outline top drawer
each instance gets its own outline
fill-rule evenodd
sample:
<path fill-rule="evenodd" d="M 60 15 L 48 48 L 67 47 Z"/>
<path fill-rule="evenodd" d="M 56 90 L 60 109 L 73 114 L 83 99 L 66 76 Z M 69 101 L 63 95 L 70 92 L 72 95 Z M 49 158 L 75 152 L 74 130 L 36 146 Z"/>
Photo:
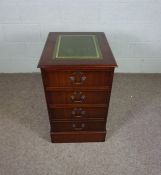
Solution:
<path fill-rule="evenodd" d="M 79 87 L 84 86 L 88 87 L 93 86 L 107 86 L 111 85 L 113 76 L 113 70 L 101 71 L 95 70 L 97 71 L 78 71 L 80 70 L 74 71 L 58 71 L 48 70 L 44 70 L 42 71 L 44 82 L 46 87 Z"/>

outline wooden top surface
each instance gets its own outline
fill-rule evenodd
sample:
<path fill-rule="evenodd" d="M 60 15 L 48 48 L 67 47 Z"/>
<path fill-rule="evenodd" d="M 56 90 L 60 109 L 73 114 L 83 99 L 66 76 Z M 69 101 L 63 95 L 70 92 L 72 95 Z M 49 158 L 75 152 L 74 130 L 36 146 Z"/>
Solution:
<path fill-rule="evenodd" d="M 39 68 L 59 68 L 65 66 L 93 67 L 116 67 L 117 65 L 105 36 L 106 35 L 102 32 L 50 32 L 49 34 L 44 48 L 38 65 Z"/>

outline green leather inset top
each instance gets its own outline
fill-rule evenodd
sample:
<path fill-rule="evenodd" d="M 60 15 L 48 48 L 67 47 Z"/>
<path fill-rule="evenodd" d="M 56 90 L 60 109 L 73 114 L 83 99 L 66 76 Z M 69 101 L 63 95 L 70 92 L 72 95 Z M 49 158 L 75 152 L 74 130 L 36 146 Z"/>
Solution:
<path fill-rule="evenodd" d="M 102 57 L 99 45 L 97 40 L 96 35 L 59 35 L 57 39 L 56 44 L 54 49 L 54 53 L 53 58 L 56 59 L 101 59 Z"/>

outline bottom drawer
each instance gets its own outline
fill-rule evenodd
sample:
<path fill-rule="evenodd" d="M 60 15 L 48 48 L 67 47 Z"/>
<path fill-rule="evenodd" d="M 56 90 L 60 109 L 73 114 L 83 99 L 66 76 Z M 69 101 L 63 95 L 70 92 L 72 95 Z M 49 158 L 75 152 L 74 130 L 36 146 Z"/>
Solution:
<path fill-rule="evenodd" d="M 103 121 L 75 121 L 71 122 L 73 121 L 59 122 L 52 122 L 51 125 L 51 131 L 104 131 L 106 127 L 106 123 L 103 119 Z"/>
<path fill-rule="evenodd" d="M 78 131 L 72 132 L 68 131 L 70 132 L 52 132 L 50 133 L 51 137 L 51 141 L 54 143 L 61 143 L 82 142 L 101 142 L 105 141 L 106 133 L 106 131 Z"/>

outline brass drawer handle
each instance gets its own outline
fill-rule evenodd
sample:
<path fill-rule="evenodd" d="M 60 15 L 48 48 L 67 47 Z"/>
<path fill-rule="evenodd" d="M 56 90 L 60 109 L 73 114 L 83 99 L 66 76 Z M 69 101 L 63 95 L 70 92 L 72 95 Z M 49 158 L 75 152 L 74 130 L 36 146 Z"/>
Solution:
<path fill-rule="evenodd" d="M 76 124 L 72 124 L 73 129 L 79 131 L 83 129 L 84 129 L 85 125 L 83 122 L 80 127 L 77 127 Z"/>
<path fill-rule="evenodd" d="M 81 72 L 79 71 L 77 71 L 73 73 L 72 74 L 69 78 L 72 84 L 77 85 L 82 85 L 84 81 L 85 81 L 87 77 Z"/>
<path fill-rule="evenodd" d="M 70 96 L 71 99 L 73 103 L 82 103 L 83 101 L 86 97 L 82 92 L 74 92 L 73 95 Z"/>
<path fill-rule="evenodd" d="M 86 111 L 85 111 L 81 108 L 74 108 L 72 112 L 73 117 L 79 118 L 83 117 L 86 113 Z"/>

